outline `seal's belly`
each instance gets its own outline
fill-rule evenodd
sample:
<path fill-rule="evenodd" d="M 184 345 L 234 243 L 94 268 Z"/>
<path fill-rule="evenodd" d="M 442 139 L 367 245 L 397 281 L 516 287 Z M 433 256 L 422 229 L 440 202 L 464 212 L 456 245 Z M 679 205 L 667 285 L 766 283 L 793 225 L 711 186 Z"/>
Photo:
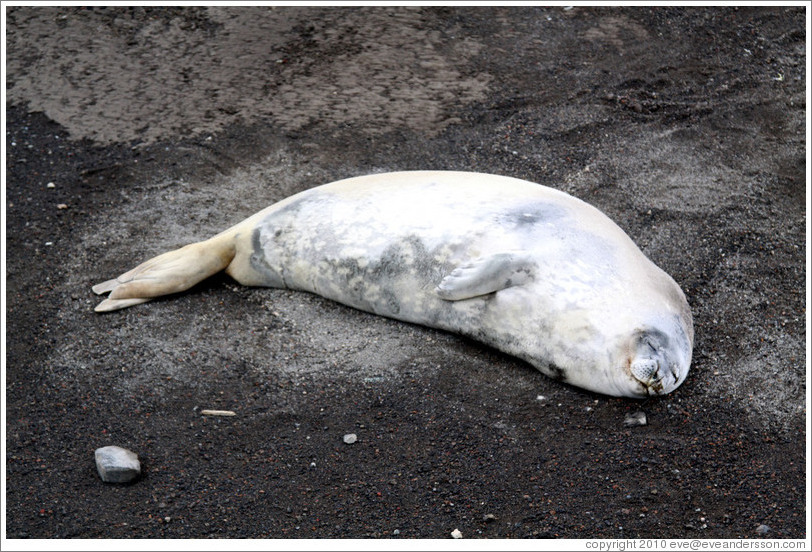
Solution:
<path fill-rule="evenodd" d="M 480 230 L 469 234 L 454 231 L 452 226 L 444 229 L 421 216 L 406 217 L 379 203 L 372 209 L 334 197 L 322 195 L 318 197 L 305 197 L 267 215 L 254 229 L 252 267 L 264 276 L 266 285 L 308 291 L 365 311 L 412 322 L 437 326 L 443 318 L 442 313 L 452 305 L 440 299 L 434 290 L 446 273 L 467 256 L 479 254 L 483 247 Z M 470 229 L 471 224 L 459 226 Z"/>
<path fill-rule="evenodd" d="M 545 188 L 530 185 L 530 190 L 542 192 L 535 197 L 525 189 L 514 198 L 510 190 L 457 186 L 413 179 L 408 183 L 389 183 L 368 191 L 362 196 L 332 192 L 323 186 L 318 193 L 304 193 L 266 213 L 253 228 L 251 266 L 262 276 L 264 285 L 309 291 L 359 309 L 389 317 L 471 335 L 487 342 L 489 335 L 510 327 L 502 308 L 494 317 L 493 329 L 488 322 L 494 309 L 501 307 L 491 294 L 464 301 L 446 301 L 437 296 L 436 287 L 453 269 L 469 261 L 503 251 L 528 251 L 539 258 L 539 280 L 516 325 L 520 326 L 536 318 L 539 324 L 549 322 L 550 311 L 567 310 L 569 318 L 579 311 L 578 302 L 594 310 L 595 297 L 613 283 L 605 267 L 616 263 L 614 249 L 604 238 L 581 229 L 565 206 L 544 196 Z"/>

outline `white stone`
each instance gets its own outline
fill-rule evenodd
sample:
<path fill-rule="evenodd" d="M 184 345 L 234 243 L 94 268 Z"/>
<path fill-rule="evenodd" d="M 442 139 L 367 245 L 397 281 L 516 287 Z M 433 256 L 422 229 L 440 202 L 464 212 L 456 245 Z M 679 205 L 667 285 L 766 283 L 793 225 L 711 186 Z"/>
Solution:
<path fill-rule="evenodd" d="M 344 435 L 343 439 L 344 443 L 348 444 L 352 444 L 356 442 L 357 440 L 357 435 L 353 433 L 348 434 Z"/>
<path fill-rule="evenodd" d="M 647 417 L 644 411 L 638 411 L 634 412 L 625 414 L 623 425 L 627 427 L 643 426 L 647 425 Z"/>
<path fill-rule="evenodd" d="M 140 475 L 141 471 L 140 463 L 136 454 L 126 449 L 116 446 L 108 446 L 97 449 L 95 452 L 96 467 L 101 478 L 104 482 L 111 483 L 126 483 L 131 481 Z"/>

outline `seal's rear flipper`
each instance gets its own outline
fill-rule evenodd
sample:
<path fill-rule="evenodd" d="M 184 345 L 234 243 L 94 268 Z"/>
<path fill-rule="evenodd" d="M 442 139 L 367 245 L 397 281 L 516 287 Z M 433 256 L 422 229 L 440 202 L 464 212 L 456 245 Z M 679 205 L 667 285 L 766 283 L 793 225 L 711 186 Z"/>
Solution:
<path fill-rule="evenodd" d="M 206 278 L 226 268 L 234 257 L 235 251 L 233 239 L 223 234 L 209 240 L 188 245 L 182 248 L 162 254 L 147 261 L 114 279 L 93 286 L 93 291 L 98 294 L 110 292 L 110 296 L 94 308 L 96 312 L 105 312 L 124 308 L 146 302 L 156 297 L 186 290 Z"/>
<path fill-rule="evenodd" d="M 143 303 L 144 303 L 152 299 L 150 298 L 139 298 L 135 299 L 130 299 L 116 300 L 106 299 L 97 305 L 94 310 L 97 312 L 108 312 L 121 309 Z"/>
<path fill-rule="evenodd" d="M 108 280 L 92 287 L 92 291 L 97 294 L 100 295 L 111 291 L 121 283 L 116 279 L 111 279 L 113 280 Z"/>

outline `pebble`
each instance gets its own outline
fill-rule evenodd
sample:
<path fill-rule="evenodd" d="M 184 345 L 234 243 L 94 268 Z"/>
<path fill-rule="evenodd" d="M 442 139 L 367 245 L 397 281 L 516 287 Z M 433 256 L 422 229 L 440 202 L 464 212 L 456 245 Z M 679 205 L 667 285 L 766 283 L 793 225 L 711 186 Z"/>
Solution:
<path fill-rule="evenodd" d="M 647 418 L 645 412 L 641 411 L 635 411 L 637 412 L 627 413 L 622 424 L 627 427 L 643 426 L 647 425 Z"/>
<path fill-rule="evenodd" d="M 56 187 L 54 183 L 52 182 L 48 182 L 46 186 L 47 188 L 51 189 Z"/>
<path fill-rule="evenodd" d="M 205 409 L 200 411 L 200 414 L 204 416 L 225 416 L 229 417 L 232 416 L 236 416 L 236 412 L 229 410 L 211 410 Z"/>
<path fill-rule="evenodd" d="M 95 456 L 96 466 L 102 481 L 109 483 L 126 483 L 131 481 L 140 475 L 141 471 L 140 463 L 136 454 L 126 449 L 116 446 L 107 446 L 95 450 Z"/>
<path fill-rule="evenodd" d="M 451 534 L 451 536 L 455 539 L 459 539 L 463 537 L 461 531 L 460 533 L 459 529 L 454 529 Z"/>
<path fill-rule="evenodd" d="M 756 532 L 761 535 L 765 535 L 770 532 L 771 528 L 767 525 L 765 524 L 761 524 L 756 528 Z"/>
<path fill-rule="evenodd" d="M 343 437 L 343 442 L 347 444 L 352 444 L 356 442 L 357 440 L 357 435 L 353 433 L 349 433 L 351 434 L 345 434 Z"/>
<path fill-rule="evenodd" d="M 493 514 L 488 513 L 490 514 L 486 514 L 483 516 L 483 520 L 486 522 L 496 521 L 498 518 Z"/>

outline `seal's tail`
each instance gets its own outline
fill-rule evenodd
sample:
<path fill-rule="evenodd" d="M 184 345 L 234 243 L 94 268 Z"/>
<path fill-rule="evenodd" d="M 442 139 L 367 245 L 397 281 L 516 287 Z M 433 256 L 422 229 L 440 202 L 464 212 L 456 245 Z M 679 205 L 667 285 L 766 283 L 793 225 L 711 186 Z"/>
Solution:
<path fill-rule="evenodd" d="M 231 262 L 235 254 L 234 241 L 227 236 L 219 235 L 208 240 L 191 244 L 155 257 L 114 279 L 93 286 L 93 291 L 97 294 L 110 293 L 109 297 L 95 307 L 95 312 L 104 312 L 116 310 L 146 302 L 156 297 L 186 290 L 208 277 L 226 268 Z"/>

